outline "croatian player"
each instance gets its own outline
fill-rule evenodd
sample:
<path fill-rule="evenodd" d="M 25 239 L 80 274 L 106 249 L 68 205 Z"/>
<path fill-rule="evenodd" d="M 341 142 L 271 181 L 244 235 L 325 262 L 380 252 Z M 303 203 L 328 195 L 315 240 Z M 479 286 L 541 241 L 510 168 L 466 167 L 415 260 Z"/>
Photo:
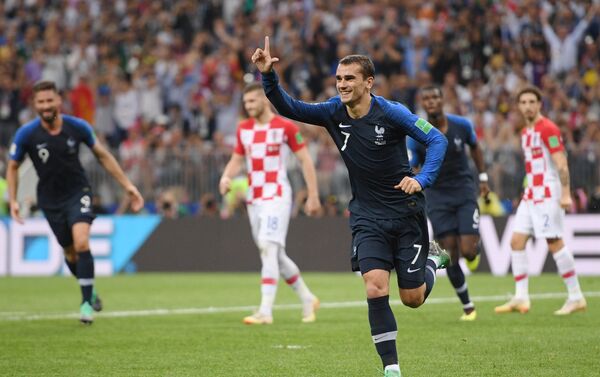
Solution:
<path fill-rule="evenodd" d="M 562 307 L 553 313 L 557 315 L 566 315 L 587 309 L 587 303 L 581 291 L 575 269 L 574 257 L 563 241 L 564 218 L 565 210 L 573 204 L 570 194 L 570 179 L 567 159 L 559 128 L 549 119 L 541 115 L 542 99 L 542 92 L 535 87 L 527 87 L 520 90 L 517 95 L 518 108 L 525 120 L 525 126 L 521 134 L 521 144 L 525 155 L 526 185 L 524 194 L 516 212 L 511 243 L 511 264 L 517 291 L 513 298 L 506 303 L 495 308 L 495 313 L 504 313 L 515 312 L 526 313 L 531 309 L 528 288 L 528 265 L 525 250 L 528 239 L 533 236 L 539 239 L 545 239 L 557 266 L 558 272 L 563 279 L 568 291 L 568 298 Z"/>
<path fill-rule="evenodd" d="M 272 309 L 276 295 L 279 276 L 297 293 L 303 305 L 302 323 L 314 322 L 316 318 L 315 312 L 319 305 L 319 300 L 308 288 L 300 274 L 299 268 L 285 252 L 285 243 L 290 217 L 292 202 L 292 192 L 287 176 L 285 163 L 286 145 L 293 152 L 300 162 L 308 193 L 305 210 L 308 215 L 317 215 L 321 210 L 314 166 L 305 144 L 297 126 L 288 120 L 274 114 L 259 82 L 247 85 L 243 92 L 243 105 L 250 118 L 240 123 L 237 130 L 237 142 L 233 153 L 220 179 L 219 188 L 221 194 L 225 195 L 231 187 L 232 178 L 237 175 L 245 163 L 247 169 L 249 186 L 247 196 L 248 212 L 253 238 L 259 250 L 262 264 L 261 275 L 261 303 L 257 312 L 243 319 L 244 324 L 273 324 Z"/>

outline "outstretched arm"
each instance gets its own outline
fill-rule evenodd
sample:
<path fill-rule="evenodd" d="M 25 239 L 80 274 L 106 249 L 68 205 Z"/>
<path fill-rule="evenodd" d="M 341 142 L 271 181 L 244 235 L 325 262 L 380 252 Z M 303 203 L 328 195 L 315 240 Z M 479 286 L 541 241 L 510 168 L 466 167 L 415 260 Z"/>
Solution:
<path fill-rule="evenodd" d="M 137 212 L 143 208 L 144 204 L 144 200 L 138 190 L 127 177 L 116 160 L 112 155 L 100 142 L 96 141 L 92 148 L 94 154 L 102 166 L 112 175 L 128 194 L 130 201 L 131 209 L 135 212 Z"/>
<path fill-rule="evenodd" d="M 270 51 L 269 36 L 265 37 L 265 49 L 258 48 L 252 56 L 252 60 L 262 74 L 262 80 L 265 93 L 270 101 L 281 115 L 291 119 L 305 123 L 319 125 L 324 125 L 330 113 L 331 104 L 326 102 L 312 104 L 294 99 L 280 87 L 278 77 L 273 68 L 273 63 L 278 62 L 279 59 L 271 56 Z"/>
<path fill-rule="evenodd" d="M 9 160 L 8 165 L 6 178 L 8 187 L 10 212 L 12 218 L 19 223 L 22 224 L 23 220 L 20 215 L 20 211 L 19 204 L 17 201 L 17 197 L 18 183 L 19 178 L 18 171 L 20 164 L 20 162 L 13 160 Z"/>
<path fill-rule="evenodd" d="M 305 207 L 305 211 L 307 215 L 312 216 L 318 215 L 321 209 L 321 205 L 319 197 L 316 174 L 314 165 L 307 148 L 304 147 L 295 152 L 295 154 L 301 164 L 304 179 L 306 183 L 308 195 Z"/>

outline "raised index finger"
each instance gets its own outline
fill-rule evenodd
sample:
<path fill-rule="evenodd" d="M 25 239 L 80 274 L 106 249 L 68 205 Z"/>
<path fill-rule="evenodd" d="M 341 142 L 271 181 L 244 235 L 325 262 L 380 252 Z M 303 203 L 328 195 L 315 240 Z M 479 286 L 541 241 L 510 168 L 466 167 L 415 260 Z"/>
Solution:
<path fill-rule="evenodd" d="M 269 55 L 270 51 L 269 38 L 268 36 L 265 36 L 265 46 L 264 50 L 266 55 Z"/>

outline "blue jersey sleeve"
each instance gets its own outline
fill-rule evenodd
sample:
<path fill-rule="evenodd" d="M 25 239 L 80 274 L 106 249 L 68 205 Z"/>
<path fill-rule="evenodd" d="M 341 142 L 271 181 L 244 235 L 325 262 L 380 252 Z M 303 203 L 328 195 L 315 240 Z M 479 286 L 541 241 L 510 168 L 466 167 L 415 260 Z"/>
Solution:
<path fill-rule="evenodd" d="M 283 116 L 297 121 L 311 124 L 324 126 L 333 114 L 336 106 L 334 102 L 308 103 L 294 99 L 280 87 L 277 75 L 274 70 L 270 72 L 262 74 L 262 82 L 265 93 L 278 112 Z"/>
<path fill-rule="evenodd" d="M 389 103 L 386 107 L 386 116 L 392 123 L 400 127 L 406 134 L 427 147 L 426 156 L 420 172 L 414 177 L 424 189 L 432 185 L 439 173 L 440 168 L 444 159 L 448 142 L 444 135 L 432 125 L 424 119 L 418 117 L 402 105 Z"/>
<path fill-rule="evenodd" d="M 96 136 L 94 131 L 91 125 L 86 121 L 82 119 L 73 117 L 69 117 L 69 118 L 80 132 L 81 132 L 82 136 L 82 142 L 86 144 L 90 149 L 95 145 L 96 141 Z"/>
<path fill-rule="evenodd" d="M 27 127 L 22 127 L 17 130 L 12 143 L 9 150 L 9 158 L 15 161 L 22 162 L 25 156 L 25 144 L 27 140 L 29 133 Z"/>
<path fill-rule="evenodd" d="M 477 137 L 475 132 L 474 127 L 471 121 L 467 119 L 465 119 L 464 125 L 466 129 L 467 133 L 467 143 L 472 147 L 476 145 L 477 145 Z"/>
<path fill-rule="evenodd" d="M 423 163 L 423 156 L 422 151 L 418 142 L 416 142 L 413 138 L 409 136 L 406 140 L 408 152 L 410 166 L 413 168 L 418 167 Z"/>

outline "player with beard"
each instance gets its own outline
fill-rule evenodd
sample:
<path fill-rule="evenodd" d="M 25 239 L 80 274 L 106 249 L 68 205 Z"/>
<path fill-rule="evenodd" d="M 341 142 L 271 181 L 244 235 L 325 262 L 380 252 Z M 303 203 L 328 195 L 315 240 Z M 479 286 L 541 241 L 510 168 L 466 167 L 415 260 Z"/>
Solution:
<path fill-rule="evenodd" d="M 286 254 L 285 245 L 292 204 L 292 191 L 287 177 L 285 161 L 288 152 L 286 144 L 300 162 L 308 193 L 304 211 L 309 215 L 315 215 L 320 212 L 321 206 L 319 199 L 314 165 L 298 128 L 295 124 L 273 113 L 260 83 L 251 83 L 243 90 L 243 106 L 250 118 L 240 123 L 237 132 L 237 142 L 233 153 L 220 179 L 219 188 L 221 194 L 225 195 L 231 187 L 232 178 L 238 175 L 245 161 L 249 186 L 247 194 L 248 212 L 253 238 L 259 250 L 262 264 L 261 275 L 261 303 L 257 312 L 243 319 L 244 324 L 273 324 L 272 309 L 276 294 L 279 275 L 297 293 L 303 305 L 302 323 L 315 322 L 315 312 L 319 304 L 317 297 L 311 293 L 301 276 L 299 268 Z"/>
<path fill-rule="evenodd" d="M 468 148 L 479 174 L 479 194 L 484 197 L 489 193 L 488 177 L 485 171 L 483 156 L 472 125 L 466 118 L 451 114 L 445 114 L 443 110 L 443 98 L 441 88 L 434 86 L 425 86 L 420 91 L 421 105 L 427 114 L 429 122 L 445 135 L 448 141 L 448 148 L 438 177 L 434 184 L 426 190 L 427 202 L 427 214 L 432 226 L 435 239 L 451 254 L 451 263 L 446 270 L 450 281 L 463 306 L 463 315 L 459 318 L 464 321 L 474 321 L 477 315 L 474 304 L 470 300 L 465 276 L 458 262 L 460 255 L 466 259 L 468 268 L 474 272 L 479 262 L 479 213 L 475 181 L 468 160 Z M 410 138 L 408 145 L 411 152 L 411 166 L 419 167 L 425 159 L 425 148 L 419 143 Z"/>
<path fill-rule="evenodd" d="M 32 161 L 39 178 L 37 189 L 37 204 L 41 209 L 58 241 L 64 250 L 66 264 L 79 283 L 82 295 L 80 307 L 80 322 L 90 325 L 93 321 L 93 311 L 102 309 L 101 302 L 94 289 L 94 263 L 89 244 L 90 228 L 95 216 L 92 210 L 92 192 L 89 182 L 79 159 L 79 147 L 82 142 L 90 148 L 100 163 L 120 184 L 129 196 L 132 210 L 138 211 L 144 206 L 144 201 L 138 190 L 125 175 L 115 159 L 97 140 L 92 127 L 82 119 L 60 113 L 62 101 L 53 81 L 40 81 L 33 86 L 33 105 L 39 117 L 25 124 L 17 130 L 10 148 L 10 159 L 7 171 L 11 217 L 17 222 L 23 223 L 17 198 L 19 180 L 18 169 L 27 154 Z"/>
<path fill-rule="evenodd" d="M 553 313 L 560 316 L 586 310 L 587 304 L 581 290 L 575 270 L 574 256 L 563 240 L 565 209 L 570 208 L 572 204 L 568 163 L 560 130 L 553 122 L 541 114 L 542 102 L 542 94 L 538 88 L 532 86 L 521 89 L 516 96 L 518 108 L 526 122 L 521 134 L 521 143 L 525 158 L 526 186 L 515 216 L 511 245 L 511 265 L 516 287 L 515 295 L 506 303 L 495 308 L 495 313 L 506 313 L 515 312 L 526 313 L 531 309 L 528 288 L 528 266 L 525 248 L 530 236 L 546 240 L 548 249 L 551 253 L 568 292 L 568 297 L 563 306 Z"/>

